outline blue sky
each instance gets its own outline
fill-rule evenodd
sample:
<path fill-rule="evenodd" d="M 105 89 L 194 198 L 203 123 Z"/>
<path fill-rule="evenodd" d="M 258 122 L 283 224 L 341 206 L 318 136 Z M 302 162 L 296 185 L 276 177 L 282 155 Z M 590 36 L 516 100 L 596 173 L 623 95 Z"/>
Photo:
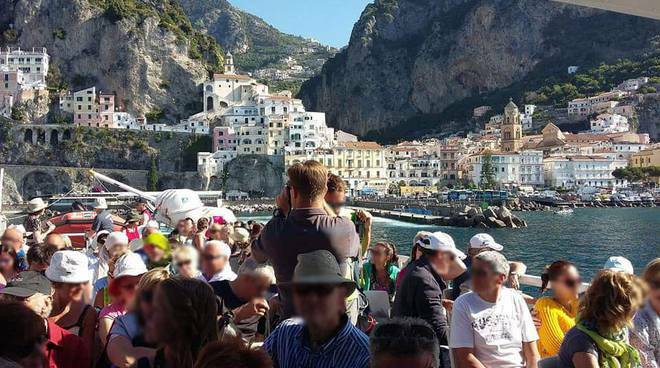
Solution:
<path fill-rule="evenodd" d="M 322 43 L 341 48 L 347 44 L 354 24 L 367 4 L 374 0 L 228 0 L 234 5 L 239 8 L 262 18 L 283 32 L 319 40 Z"/>

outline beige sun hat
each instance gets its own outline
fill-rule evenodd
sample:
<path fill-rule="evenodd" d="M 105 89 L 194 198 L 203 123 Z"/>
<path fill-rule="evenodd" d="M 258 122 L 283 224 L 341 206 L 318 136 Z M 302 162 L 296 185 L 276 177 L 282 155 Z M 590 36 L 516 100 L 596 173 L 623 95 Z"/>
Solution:
<path fill-rule="evenodd" d="M 88 258 L 81 252 L 71 250 L 57 251 L 52 257 L 51 262 L 45 272 L 45 276 L 50 280 L 54 282 L 69 283 L 77 284 L 80 283 L 87 283 L 89 279 Z"/>
<path fill-rule="evenodd" d="M 27 202 L 27 212 L 31 214 L 34 213 L 38 212 L 48 207 L 47 206 L 47 205 L 42 198 L 38 197 Z"/>

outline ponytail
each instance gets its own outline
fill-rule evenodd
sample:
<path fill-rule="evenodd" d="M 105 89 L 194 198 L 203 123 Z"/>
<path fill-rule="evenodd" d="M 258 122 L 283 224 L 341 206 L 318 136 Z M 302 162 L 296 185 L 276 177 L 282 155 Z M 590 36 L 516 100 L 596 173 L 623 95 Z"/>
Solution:
<path fill-rule="evenodd" d="M 549 279 L 548 268 L 546 265 L 546 268 L 542 274 L 541 273 L 541 278 L 542 284 L 541 282 L 540 292 L 543 293 L 547 290 L 547 287 L 550 280 Z"/>
<path fill-rule="evenodd" d="M 576 266 L 571 262 L 563 260 L 559 260 L 545 267 L 545 269 L 541 276 L 542 283 L 540 288 L 540 292 L 543 293 L 547 290 L 549 282 L 557 279 L 567 268 Z"/>

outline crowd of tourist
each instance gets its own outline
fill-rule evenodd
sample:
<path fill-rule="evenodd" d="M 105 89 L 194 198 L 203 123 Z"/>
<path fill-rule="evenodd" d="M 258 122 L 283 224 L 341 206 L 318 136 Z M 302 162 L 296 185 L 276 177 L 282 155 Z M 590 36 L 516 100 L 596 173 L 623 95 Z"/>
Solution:
<path fill-rule="evenodd" d="M 504 258 L 505 247 L 488 234 L 476 234 L 463 248 L 444 232 L 419 232 L 412 241 L 410 257 L 404 262 L 394 243 L 377 239 L 372 242 L 370 214 L 345 207 L 346 185 L 317 161 L 307 161 L 288 168 L 288 183 L 276 199 L 278 208 L 268 223 L 185 218 L 166 233 L 142 201 L 138 202 L 120 230 L 102 197 L 94 202 L 95 220 L 87 234 L 86 249 L 73 249 L 68 238 L 54 233 L 54 226 L 42 218 L 46 205 L 42 200 L 30 200 L 25 225 L 6 228 L 0 242 L 0 367 L 212 367 L 253 368 L 288 367 L 465 368 L 493 367 L 658 368 L 660 364 L 660 257 L 650 262 L 640 277 L 634 275 L 631 263 L 622 257 L 612 257 L 588 284 L 583 282 L 577 265 L 561 259 L 545 267 L 538 294 L 521 291 L 521 279 L 527 270 L 525 264 Z M 368 295 L 382 295 L 390 314 L 374 316 Z"/>

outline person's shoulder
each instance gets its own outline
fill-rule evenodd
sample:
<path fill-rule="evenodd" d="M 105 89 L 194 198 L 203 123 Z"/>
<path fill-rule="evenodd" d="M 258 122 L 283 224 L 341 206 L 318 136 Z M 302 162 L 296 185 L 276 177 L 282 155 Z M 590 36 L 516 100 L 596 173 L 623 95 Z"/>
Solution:
<path fill-rule="evenodd" d="M 595 343 L 589 335 L 577 328 L 577 326 L 574 326 L 566 332 L 563 342 L 566 346 L 570 346 L 574 348 L 576 352 L 586 351 L 585 346 L 587 348 L 591 348 L 595 347 Z"/>
<path fill-rule="evenodd" d="M 284 332 L 283 331 L 287 332 L 298 331 L 302 330 L 304 325 L 304 321 L 300 318 L 295 317 L 297 318 L 291 318 L 287 319 L 282 322 L 277 326 L 276 330 L 280 330 L 280 332 Z"/>
<path fill-rule="evenodd" d="M 369 336 L 367 335 L 361 330 L 352 324 L 350 334 L 352 340 L 361 347 L 362 347 L 368 350 L 369 348 Z"/>
<path fill-rule="evenodd" d="M 215 294 L 220 296 L 224 294 L 227 290 L 229 287 L 229 280 L 223 280 L 219 281 L 214 281 L 209 283 L 209 284 L 212 288 L 214 290 Z M 203 277 L 200 272 L 200 274 L 195 277 L 199 279 L 202 278 L 203 280 Z"/>
<path fill-rule="evenodd" d="M 538 310 L 545 309 L 552 309 L 556 307 L 557 306 L 557 302 L 555 302 L 553 298 L 549 297 L 542 297 L 538 299 L 537 300 L 534 305 L 534 309 Z"/>
<path fill-rule="evenodd" d="M 461 308 L 472 303 L 475 299 L 475 293 L 471 291 L 468 292 L 463 294 L 458 297 L 454 302 L 453 308 L 456 309 L 457 307 Z"/>

